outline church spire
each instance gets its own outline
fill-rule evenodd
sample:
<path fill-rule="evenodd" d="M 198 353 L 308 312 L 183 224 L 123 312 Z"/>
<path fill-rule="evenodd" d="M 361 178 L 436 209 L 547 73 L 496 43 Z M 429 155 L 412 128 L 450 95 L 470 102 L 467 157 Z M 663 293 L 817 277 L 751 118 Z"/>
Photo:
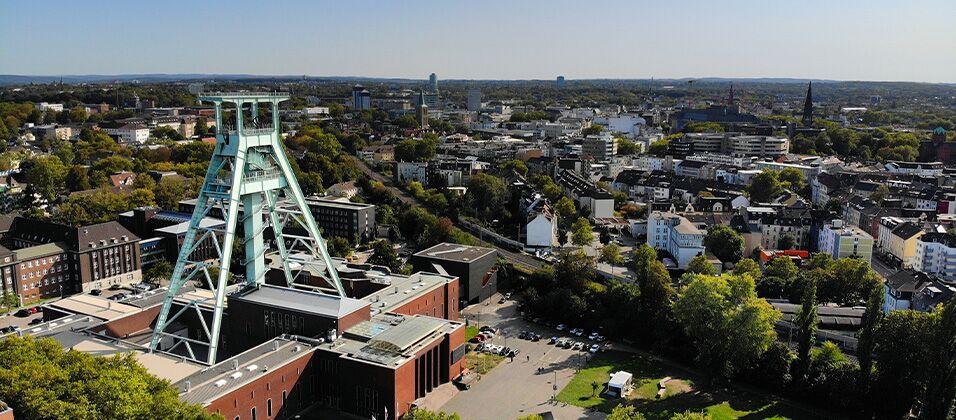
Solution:
<path fill-rule="evenodd" d="M 803 112 L 803 122 L 805 126 L 812 126 L 813 120 L 813 114 L 812 91 L 812 82 L 813 81 L 809 82 L 805 102 Z"/>
<path fill-rule="evenodd" d="M 734 95 L 733 84 L 731 81 L 730 85 L 728 101 L 728 106 L 733 106 L 735 100 Z"/>

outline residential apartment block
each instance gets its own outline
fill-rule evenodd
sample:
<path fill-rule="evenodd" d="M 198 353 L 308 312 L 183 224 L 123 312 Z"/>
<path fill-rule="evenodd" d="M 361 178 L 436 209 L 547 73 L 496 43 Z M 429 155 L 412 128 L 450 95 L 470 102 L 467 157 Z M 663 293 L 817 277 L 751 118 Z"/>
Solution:
<path fill-rule="evenodd" d="M 694 257 L 705 254 L 705 248 L 703 244 L 705 233 L 684 217 L 673 213 L 654 211 L 648 216 L 647 225 L 647 243 L 655 249 L 668 251 L 676 260 L 678 268 L 684 269 Z"/>

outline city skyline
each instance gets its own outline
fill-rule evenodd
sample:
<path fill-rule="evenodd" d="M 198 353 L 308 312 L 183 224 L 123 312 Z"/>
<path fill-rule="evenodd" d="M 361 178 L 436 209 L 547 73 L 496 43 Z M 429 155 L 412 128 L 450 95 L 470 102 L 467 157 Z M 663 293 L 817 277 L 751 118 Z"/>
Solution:
<path fill-rule="evenodd" d="M 783 78 L 876 81 L 955 82 L 956 56 L 944 52 L 956 50 L 956 30 L 946 19 L 956 14 L 956 3 L 934 1 L 903 5 L 887 1 L 868 2 L 776 4 L 748 1 L 713 3 L 697 1 L 675 5 L 608 1 L 590 4 L 586 10 L 573 3 L 551 2 L 448 4 L 428 1 L 411 4 L 381 4 L 369 2 L 342 4 L 282 3 L 282 8 L 248 1 L 224 6 L 173 1 L 158 9 L 122 2 L 105 2 L 77 7 L 69 3 L 3 2 L 0 9 L 0 74 L 24 75 L 211 74 L 294 75 L 333 77 L 425 79 L 433 71 L 441 79 L 490 80 L 554 79 L 558 74 L 575 79 Z M 252 30 L 235 22 L 266 22 Z"/>

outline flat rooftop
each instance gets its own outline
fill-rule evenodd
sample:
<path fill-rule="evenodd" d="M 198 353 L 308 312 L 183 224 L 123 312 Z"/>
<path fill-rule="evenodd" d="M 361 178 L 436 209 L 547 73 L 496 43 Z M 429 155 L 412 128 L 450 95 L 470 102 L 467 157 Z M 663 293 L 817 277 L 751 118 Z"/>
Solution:
<path fill-rule="evenodd" d="M 372 204 L 362 203 L 355 203 L 347 200 L 322 197 L 311 196 L 306 198 L 306 203 L 318 205 L 324 207 L 330 207 L 335 208 L 355 210 L 371 208 L 376 206 Z"/>
<path fill-rule="evenodd" d="M 263 284 L 256 288 L 251 288 L 229 296 L 230 300 L 242 301 L 261 305 L 307 313 L 329 318 L 339 318 L 365 308 L 369 305 L 368 301 L 330 295 L 312 291 Z"/>
<path fill-rule="evenodd" d="M 254 381 L 266 374 L 271 370 L 279 368 L 300 358 L 308 356 L 316 349 L 315 345 L 307 341 L 297 341 L 293 339 L 282 337 L 278 337 L 212 366 L 197 371 L 174 382 L 180 393 L 180 399 L 188 403 L 207 405 L 238 388 Z"/>
<path fill-rule="evenodd" d="M 77 294 L 48 304 L 46 306 L 78 315 L 83 315 L 92 316 L 104 320 L 111 320 L 132 313 L 138 312 L 142 309 L 139 307 L 122 303 L 111 301 L 105 298 L 84 294 Z"/>
<path fill-rule="evenodd" d="M 372 315 L 389 312 L 422 295 L 455 280 L 457 277 L 441 274 L 418 272 L 411 275 L 389 274 L 375 280 L 388 286 L 365 297 L 364 300 L 371 303 Z"/>
<path fill-rule="evenodd" d="M 491 253 L 495 253 L 496 249 L 450 243 L 442 243 L 414 254 L 414 256 L 458 262 L 469 262 L 474 261 Z"/>

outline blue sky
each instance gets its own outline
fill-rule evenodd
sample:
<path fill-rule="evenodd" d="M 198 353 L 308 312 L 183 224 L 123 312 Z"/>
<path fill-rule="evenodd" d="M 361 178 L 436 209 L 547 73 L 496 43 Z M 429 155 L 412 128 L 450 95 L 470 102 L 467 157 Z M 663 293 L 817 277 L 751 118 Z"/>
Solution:
<path fill-rule="evenodd" d="M 568 78 L 775 77 L 956 82 L 956 0 L 726 1 L 518 1 L 479 0 L 475 1 L 244 1 L 110 1 L 1 0 L 0 5 L 0 73 L 35 75 L 148 73 L 246 73 L 280 75 L 351 76 L 423 78 L 434 71 L 443 79 L 550 79 L 561 73 Z"/>

